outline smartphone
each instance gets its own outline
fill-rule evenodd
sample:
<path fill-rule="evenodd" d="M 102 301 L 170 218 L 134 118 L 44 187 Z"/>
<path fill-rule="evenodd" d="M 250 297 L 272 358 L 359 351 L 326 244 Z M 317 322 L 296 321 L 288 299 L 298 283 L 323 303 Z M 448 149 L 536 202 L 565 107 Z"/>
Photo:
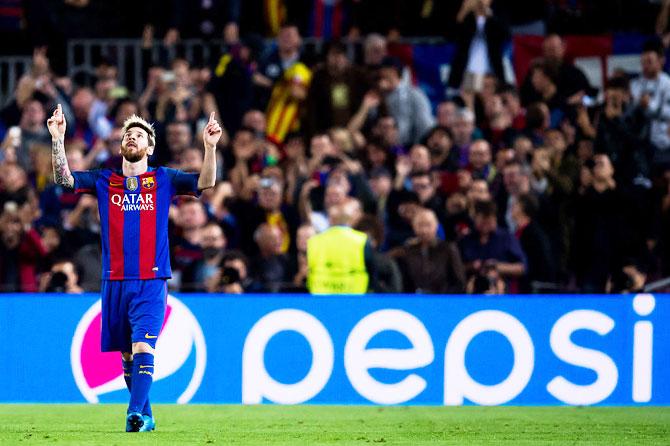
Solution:
<path fill-rule="evenodd" d="M 586 107 L 592 107 L 596 105 L 596 100 L 590 96 L 584 95 L 582 98 L 582 105 Z"/>

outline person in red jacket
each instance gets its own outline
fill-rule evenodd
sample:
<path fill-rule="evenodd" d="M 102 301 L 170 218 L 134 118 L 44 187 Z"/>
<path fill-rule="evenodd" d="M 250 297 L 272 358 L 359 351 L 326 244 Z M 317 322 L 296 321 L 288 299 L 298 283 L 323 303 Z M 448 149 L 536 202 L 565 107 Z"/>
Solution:
<path fill-rule="evenodd" d="M 32 226 L 26 225 L 21 217 L 22 210 L 16 202 L 9 201 L 4 204 L 0 219 L 0 290 L 4 292 L 38 292 L 38 270 L 39 262 L 47 253 L 43 245 L 39 234 Z"/>

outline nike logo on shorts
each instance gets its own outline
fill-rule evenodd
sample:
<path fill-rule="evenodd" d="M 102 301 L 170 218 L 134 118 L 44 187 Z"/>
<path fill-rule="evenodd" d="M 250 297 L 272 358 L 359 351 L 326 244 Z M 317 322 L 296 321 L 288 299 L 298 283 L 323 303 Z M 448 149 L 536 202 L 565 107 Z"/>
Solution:
<path fill-rule="evenodd" d="M 153 336 L 152 336 L 147 333 L 145 335 L 146 340 L 147 339 L 154 339 L 158 337 L 157 335 Z"/>

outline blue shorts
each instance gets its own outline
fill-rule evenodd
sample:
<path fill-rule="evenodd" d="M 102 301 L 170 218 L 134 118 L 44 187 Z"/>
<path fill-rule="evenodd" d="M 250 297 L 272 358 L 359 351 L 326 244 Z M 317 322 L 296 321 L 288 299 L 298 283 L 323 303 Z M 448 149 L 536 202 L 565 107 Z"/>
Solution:
<path fill-rule="evenodd" d="M 149 279 L 147 280 L 103 280 L 101 289 L 102 301 L 102 321 L 101 344 L 102 351 L 111 351 L 132 352 L 132 343 L 139 342 L 145 342 L 154 348 L 164 321 L 167 295 L 167 281 L 163 279 Z"/>

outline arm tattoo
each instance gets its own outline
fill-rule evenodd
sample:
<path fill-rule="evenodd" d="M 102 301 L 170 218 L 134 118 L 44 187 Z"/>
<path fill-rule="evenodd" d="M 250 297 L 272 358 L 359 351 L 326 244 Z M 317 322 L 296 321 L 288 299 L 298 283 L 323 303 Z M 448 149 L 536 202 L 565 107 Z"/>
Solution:
<path fill-rule="evenodd" d="M 55 183 L 67 187 L 72 188 L 74 185 L 74 179 L 70 171 L 65 153 L 64 142 L 62 138 L 56 140 L 52 140 L 52 163 Z"/>

